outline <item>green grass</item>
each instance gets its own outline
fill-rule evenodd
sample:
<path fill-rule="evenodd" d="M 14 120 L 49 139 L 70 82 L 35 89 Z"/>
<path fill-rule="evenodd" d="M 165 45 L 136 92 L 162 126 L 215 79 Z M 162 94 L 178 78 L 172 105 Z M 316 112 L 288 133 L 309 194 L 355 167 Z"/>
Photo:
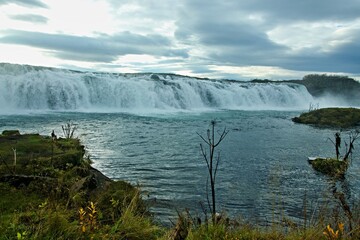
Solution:
<path fill-rule="evenodd" d="M 26 164 L 32 159 L 41 158 L 45 158 L 54 157 L 63 158 L 63 155 L 76 154 L 78 159 L 82 157 L 84 153 L 84 147 L 80 143 L 78 139 L 59 139 L 53 142 L 50 137 L 46 137 L 35 134 L 26 134 L 22 135 L 0 135 L 0 155 L 2 162 L 4 161 L 9 164 L 13 164 L 14 154 L 13 149 L 16 149 L 18 165 Z"/>
<path fill-rule="evenodd" d="M 293 121 L 297 123 L 310 124 L 321 127 L 347 128 L 359 126 L 360 122 L 360 109 L 352 108 L 324 108 L 304 113 L 297 117 L 293 118 Z"/>
<path fill-rule="evenodd" d="M 126 239 L 141 239 L 134 236 L 146 236 L 146 239 L 155 239 L 158 234 L 159 227 L 151 223 L 151 218 L 148 217 L 147 210 L 143 202 L 139 197 L 138 189 L 123 181 L 112 181 L 104 176 L 99 172 L 91 168 L 89 160 L 84 158 L 84 148 L 78 139 L 58 139 L 54 141 L 49 137 L 44 137 L 37 134 L 30 134 L 20 135 L 13 131 L 7 131 L 0 135 L 0 191 L 0 239 L 15 239 L 18 234 L 26 239 L 91 239 L 109 239 L 104 236 L 128 236 L 131 228 L 134 233 Z M 97 228 L 83 233 L 80 229 L 79 217 L 78 212 L 80 208 L 87 209 L 90 202 L 94 202 L 97 209 Z M 14 153 L 12 148 L 16 148 L 17 164 L 13 166 Z M 118 230 L 113 230 L 116 225 Z M 133 198 L 137 199 L 134 204 Z M 131 211 L 127 210 L 131 206 Z"/>
<path fill-rule="evenodd" d="M 339 160 L 330 158 L 326 159 L 319 158 L 312 161 L 311 162 L 312 167 L 317 171 L 330 176 L 339 177 L 343 177 L 348 167 L 348 162 L 346 161 Z"/>
<path fill-rule="evenodd" d="M 359 239 L 360 235 L 359 229 L 352 232 L 346 230 L 340 231 L 338 238 L 329 238 L 325 236 L 324 232 L 329 223 L 319 222 L 305 228 L 302 226 L 293 227 L 289 228 L 279 224 L 275 224 L 269 227 L 261 227 L 242 223 L 234 221 L 220 221 L 214 225 L 211 224 L 207 225 L 206 224 L 196 225 L 192 219 L 186 219 L 189 223 L 186 228 L 179 230 L 178 225 L 173 229 L 169 231 L 159 239 L 163 240 L 168 239 L 206 240 L 302 240 L 309 239 L 307 240 L 328 239 Z M 340 229 L 337 224 L 332 224 L 332 228 L 335 232 Z M 184 222 L 184 219 L 180 220 Z"/>
<path fill-rule="evenodd" d="M 0 161 L 0 179 L 4 180 L 0 184 L 0 240 L 17 239 L 125 239 L 129 240 L 156 239 L 180 239 L 197 240 L 212 239 L 216 240 L 245 239 L 326 239 L 323 232 L 327 224 L 333 223 L 334 219 L 325 214 L 319 217 L 322 221 L 304 228 L 300 225 L 295 227 L 272 226 L 265 228 L 254 225 L 245 224 L 226 219 L 219 221 L 216 225 L 196 224 L 195 220 L 185 216 L 179 218 L 181 223 L 171 228 L 165 228 L 154 223 L 145 204 L 141 199 L 139 190 L 127 182 L 121 181 L 111 181 L 90 166 L 89 160 L 83 158 L 84 148 L 77 139 L 59 139 L 53 142 L 51 138 L 34 134 L 20 135 L 8 132 L 0 136 L 0 154 L 4 161 Z M 354 229 L 351 236 L 347 230 L 342 239 L 360 239 L 360 214 L 353 213 Z M 21 176 L 25 175 L 35 179 L 26 184 L 17 184 L 5 181 L 5 175 Z M 18 162 L 15 173 L 12 165 L 13 155 L 12 149 L 15 145 L 17 152 Z M 84 210 L 84 217 L 80 218 L 79 210 Z M 179 238 L 180 231 L 183 238 Z"/>

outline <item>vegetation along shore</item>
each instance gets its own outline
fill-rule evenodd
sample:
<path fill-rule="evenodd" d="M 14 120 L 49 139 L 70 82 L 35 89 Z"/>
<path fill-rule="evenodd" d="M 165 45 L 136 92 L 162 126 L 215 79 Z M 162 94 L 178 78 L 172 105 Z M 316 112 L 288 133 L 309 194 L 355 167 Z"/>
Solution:
<path fill-rule="evenodd" d="M 142 199 L 139 189 L 123 181 L 114 181 L 108 178 L 91 166 L 91 162 L 79 140 L 72 138 L 69 125 L 63 126 L 68 133 L 62 139 L 55 136 L 43 136 L 36 134 L 21 134 L 16 130 L 3 131 L 0 138 L 0 239 L 356 239 L 360 238 L 359 217 L 356 211 L 352 211 L 352 229 L 348 226 L 346 218 L 339 217 L 335 218 L 325 210 L 310 222 L 305 219 L 303 224 L 295 223 L 285 219 L 268 227 L 262 227 L 240 220 L 227 218 L 225 214 L 217 216 L 215 222 L 204 219 L 192 217 L 189 212 L 179 213 L 178 221 L 170 228 L 156 224 L 148 211 L 148 207 Z"/>
<path fill-rule="evenodd" d="M 355 127 L 360 125 L 360 109 L 354 108 L 321 108 L 323 109 L 318 109 L 303 113 L 298 117 L 294 117 L 292 120 L 297 123 L 310 124 L 319 127 L 345 128 L 350 128 Z"/>

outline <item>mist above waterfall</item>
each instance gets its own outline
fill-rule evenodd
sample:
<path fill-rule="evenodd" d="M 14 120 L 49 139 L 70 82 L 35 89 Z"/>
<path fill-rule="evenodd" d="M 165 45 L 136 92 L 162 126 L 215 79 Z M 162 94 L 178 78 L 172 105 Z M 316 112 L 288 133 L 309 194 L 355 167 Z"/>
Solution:
<path fill-rule="evenodd" d="M 257 83 L 207 80 L 168 74 L 129 74 L 95 73 L 72 71 L 19 65 L 3 64 L 0 67 L 0 112 L 7 111 L 47 110 L 66 111 L 121 111 L 140 112 L 145 111 L 149 112 L 168 111 L 192 111 L 226 109 L 247 110 L 268 110 L 287 109 L 291 110 L 308 109 L 309 103 L 315 101 L 304 86 L 291 83 Z"/>

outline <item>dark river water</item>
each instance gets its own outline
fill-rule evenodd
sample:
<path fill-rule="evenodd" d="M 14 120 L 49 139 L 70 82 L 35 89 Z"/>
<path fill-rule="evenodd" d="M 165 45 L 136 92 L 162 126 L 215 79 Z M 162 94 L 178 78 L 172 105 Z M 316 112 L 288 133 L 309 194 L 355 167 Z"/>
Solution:
<path fill-rule="evenodd" d="M 217 149 L 221 154 L 216 186 L 217 192 L 218 209 L 234 217 L 242 216 L 248 220 L 267 224 L 279 216 L 284 216 L 295 221 L 302 221 L 305 198 L 309 211 L 315 212 L 319 206 L 331 198 L 330 190 L 331 180 L 324 176 L 315 172 L 307 162 L 308 156 L 334 156 L 334 147 L 328 139 L 333 137 L 336 130 L 322 129 L 292 123 L 291 118 L 300 114 L 300 112 L 287 111 L 225 111 L 195 113 L 151 114 L 145 115 L 118 113 L 97 113 L 59 112 L 37 113 L 22 115 L 0 115 L 0 131 L 7 129 L 18 129 L 23 133 L 37 133 L 48 135 L 53 129 L 61 137 L 61 126 L 68 121 L 78 124 L 76 135 L 86 147 L 95 167 L 112 179 L 122 179 L 140 186 L 155 218 L 165 224 L 176 216 L 176 211 L 190 210 L 193 215 L 202 213 L 200 203 L 206 203 L 206 183 L 207 175 L 206 164 L 201 154 L 199 145 L 203 142 L 197 133 L 205 136 L 211 120 L 217 120 L 216 130 L 221 131 L 226 127 L 229 131 L 228 135 Z M 359 145 L 356 144 L 352 165 L 341 185 L 345 188 L 350 202 L 359 198 L 360 182 Z M 347 140 L 347 134 L 342 132 L 343 139 Z"/>

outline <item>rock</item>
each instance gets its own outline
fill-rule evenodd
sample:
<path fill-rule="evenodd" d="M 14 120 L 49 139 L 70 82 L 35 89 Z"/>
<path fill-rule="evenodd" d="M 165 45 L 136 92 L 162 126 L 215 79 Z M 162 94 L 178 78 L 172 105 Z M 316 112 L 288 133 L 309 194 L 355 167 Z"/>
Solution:
<path fill-rule="evenodd" d="M 4 130 L 2 133 L 3 136 L 19 136 L 20 134 L 19 130 Z"/>
<path fill-rule="evenodd" d="M 155 74 L 153 74 L 149 77 L 153 80 L 160 80 L 159 76 Z"/>

